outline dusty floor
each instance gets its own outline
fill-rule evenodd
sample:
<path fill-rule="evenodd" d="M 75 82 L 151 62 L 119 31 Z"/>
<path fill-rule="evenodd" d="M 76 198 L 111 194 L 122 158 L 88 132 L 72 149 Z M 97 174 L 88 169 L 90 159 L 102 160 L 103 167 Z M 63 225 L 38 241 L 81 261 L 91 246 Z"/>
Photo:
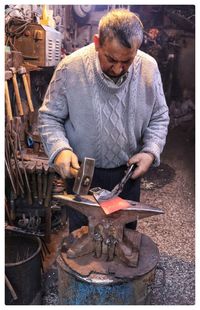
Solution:
<path fill-rule="evenodd" d="M 165 175 L 164 170 L 169 171 L 168 177 L 172 180 L 159 188 L 163 180 L 160 182 L 155 181 L 155 187 L 149 191 L 144 181 L 141 201 L 145 202 L 161 208 L 166 213 L 158 217 L 149 218 L 140 222 L 138 229 L 151 237 L 157 244 L 160 251 L 160 265 L 165 269 L 166 275 L 166 283 L 164 287 L 153 290 L 151 304 L 158 305 L 191 305 L 195 303 L 195 195 L 194 174 L 195 170 L 194 161 L 194 137 L 191 131 L 187 131 L 187 127 L 175 128 L 169 132 L 166 148 L 162 157 L 162 163 L 158 170 L 160 170 L 160 176 Z M 148 182 L 148 175 L 146 178 Z"/>
<path fill-rule="evenodd" d="M 150 236 L 158 246 L 160 253 L 160 260 L 159 265 L 162 270 L 158 268 L 154 288 L 152 286 L 151 305 L 193 305 L 195 302 L 195 208 L 194 201 L 195 197 L 194 176 L 195 171 L 194 162 L 194 131 L 190 129 L 192 124 L 186 125 L 181 127 L 177 127 L 169 131 L 166 147 L 161 159 L 161 166 L 155 170 L 150 171 L 143 179 L 141 201 L 160 208 L 166 213 L 162 215 L 139 221 L 138 230 Z M 57 270 L 55 260 L 57 249 L 58 241 L 61 235 L 55 232 L 51 246 L 53 250 L 52 254 L 46 257 L 45 264 L 45 268 L 46 272 L 43 276 L 43 305 L 54 305 L 58 304 L 57 279 Z M 165 273 L 165 286 L 161 282 L 163 273 L 163 269 Z"/>

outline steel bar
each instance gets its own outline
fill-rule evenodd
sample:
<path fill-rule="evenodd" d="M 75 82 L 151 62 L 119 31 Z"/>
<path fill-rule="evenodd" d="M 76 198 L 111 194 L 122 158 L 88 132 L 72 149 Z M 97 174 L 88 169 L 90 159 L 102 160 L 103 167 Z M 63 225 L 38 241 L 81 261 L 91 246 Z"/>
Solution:
<path fill-rule="evenodd" d="M 47 192 L 46 197 L 44 202 L 45 212 L 45 240 L 47 243 L 50 242 L 51 228 L 51 205 L 50 207 L 51 196 L 53 184 L 54 176 L 54 172 L 49 171 L 48 181 Z"/>

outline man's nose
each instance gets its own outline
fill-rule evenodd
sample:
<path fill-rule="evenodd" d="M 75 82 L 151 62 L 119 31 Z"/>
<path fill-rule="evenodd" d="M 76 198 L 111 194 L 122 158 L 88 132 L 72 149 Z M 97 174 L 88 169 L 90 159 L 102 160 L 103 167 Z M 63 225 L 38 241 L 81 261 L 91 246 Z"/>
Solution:
<path fill-rule="evenodd" d="M 123 64 L 119 63 L 115 63 L 117 64 L 114 64 L 112 70 L 113 72 L 116 76 L 121 74 L 122 73 L 124 68 L 123 69 Z"/>

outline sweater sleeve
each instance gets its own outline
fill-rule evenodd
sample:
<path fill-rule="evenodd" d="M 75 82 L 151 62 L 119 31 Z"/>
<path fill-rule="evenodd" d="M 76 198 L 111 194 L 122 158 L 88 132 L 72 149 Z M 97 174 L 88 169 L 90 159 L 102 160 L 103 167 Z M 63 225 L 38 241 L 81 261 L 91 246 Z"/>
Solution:
<path fill-rule="evenodd" d="M 148 125 L 144 132 L 143 137 L 143 146 L 140 152 L 149 152 L 153 154 L 155 158 L 153 165 L 158 167 L 160 163 L 160 155 L 163 150 L 164 146 L 166 142 L 166 138 L 168 130 L 169 120 L 168 106 L 167 106 L 163 89 L 160 73 L 157 66 L 155 74 L 155 84 L 154 88 L 155 96 L 154 104 L 150 120 Z"/>
<path fill-rule="evenodd" d="M 49 85 L 42 105 L 39 110 L 38 119 L 38 127 L 39 131 L 44 147 L 45 151 L 49 158 L 49 164 L 52 165 L 55 158 L 57 154 L 61 151 L 65 149 L 72 149 L 69 144 L 64 126 L 65 121 L 68 116 L 68 105 L 66 93 L 66 66 L 62 60 L 56 69 Z"/>

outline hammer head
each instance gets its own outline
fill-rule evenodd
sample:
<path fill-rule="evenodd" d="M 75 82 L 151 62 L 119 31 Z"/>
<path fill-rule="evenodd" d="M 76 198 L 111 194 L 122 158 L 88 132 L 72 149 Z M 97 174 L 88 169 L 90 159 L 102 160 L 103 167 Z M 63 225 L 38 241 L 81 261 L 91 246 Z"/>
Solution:
<path fill-rule="evenodd" d="M 73 192 L 77 194 L 78 195 L 87 195 L 92 181 L 94 171 L 95 163 L 95 159 L 91 158 L 84 158 L 84 159 L 78 172 L 78 174 L 75 180 L 73 188 Z"/>
<path fill-rule="evenodd" d="M 16 74 L 17 71 L 15 67 L 10 67 L 11 72 L 14 74 Z"/>
<path fill-rule="evenodd" d="M 21 74 L 26 74 L 26 68 L 22 66 L 21 65 L 18 69 L 18 73 Z"/>
<path fill-rule="evenodd" d="M 12 71 L 8 70 L 6 70 L 5 73 L 5 79 L 6 81 L 11 79 L 13 75 Z"/>

